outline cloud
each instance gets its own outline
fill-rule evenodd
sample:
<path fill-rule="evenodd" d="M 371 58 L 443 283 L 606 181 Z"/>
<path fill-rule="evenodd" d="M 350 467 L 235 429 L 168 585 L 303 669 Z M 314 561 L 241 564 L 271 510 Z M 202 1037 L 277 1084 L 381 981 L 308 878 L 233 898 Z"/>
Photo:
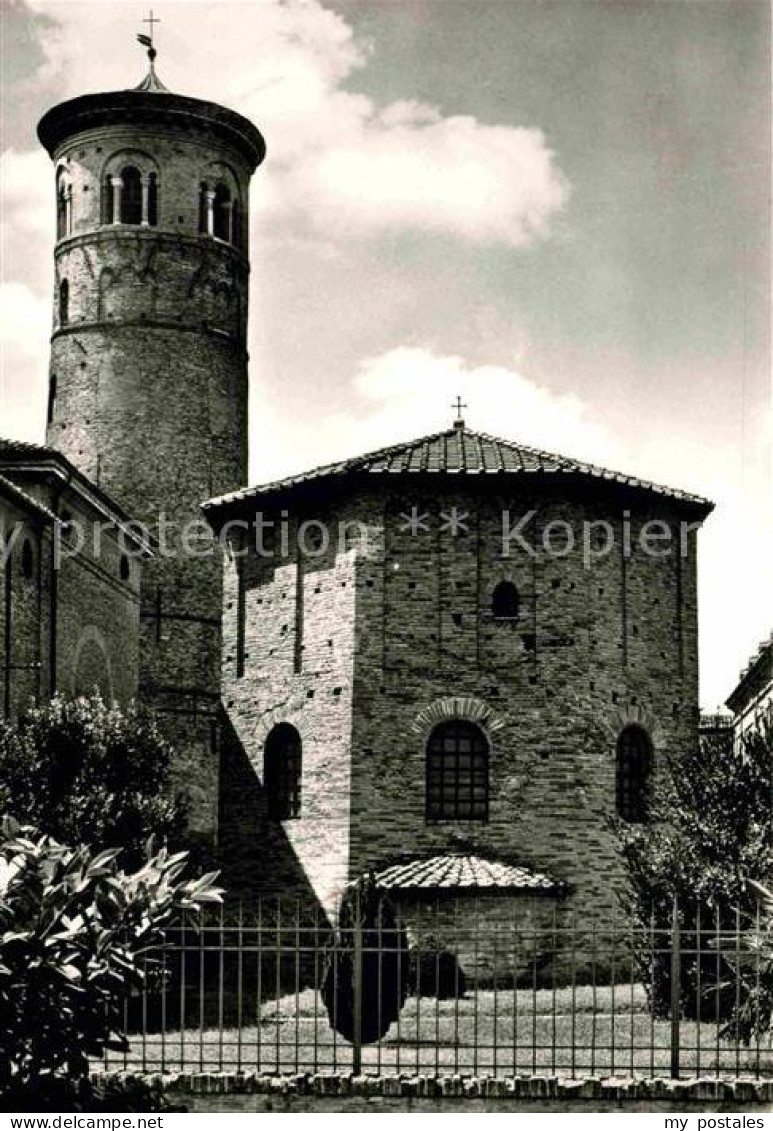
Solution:
<path fill-rule="evenodd" d="M 482 125 L 471 117 L 444 118 L 422 105 L 410 105 L 395 120 L 389 111 L 380 114 L 370 110 L 360 113 L 353 141 L 346 146 L 336 145 L 301 158 L 282 178 L 278 202 L 283 213 L 302 211 L 317 229 L 365 235 L 403 229 L 448 233 L 474 243 L 500 242 L 518 248 L 548 235 L 550 220 L 563 206 L 567 191 L 540 130 Z"/>
<path fill-rule="evenodd" d="M 425 347 L 399 347 L 362 361 L 348 391 L 345 410 L 330 412 L 326 417 L 306 423 L 283 416 L 256 390 L 261 403 L 254 405 L 253 449 L 257 456 L 251 478 L 257 482 L 449 428 L 454 417 L 453 402 L 458 394 L 468 406 L 463 413 L 470 428 L 596 462 L 619 464 L 622 457 L 615 441 L 604 429 L 588 420 L 583 401 L 574 394 L 557 396 L 514 370 L 497 366 L 470 367 L 460 356 L 442 356 Z"/>
<path fill-rule="evenodd" d="M 291 230 L 363 238 L 394 230 L 441 232 L 472 243 L 500 242 L 517 248 L 548 235 L 551 221 L 567 201 L 568 186 L 540 129 L 485 124 L 470 116 L 445 117 L 438 108 L 407 100 L 379 107 L 369 97 L 346 90 L 345 85 L 368 60 L 369 46 L 357 42 L 347 21 L 315 0 L 255 3 L 186 3 L 176 0 L 162 9 L 160 72 L 171 89 L 224 102 L 253 118 L 267 136 L 269 159 L 255 181 L 256 222 L 274 232 L 277 222 Z M 51 0 L 34 0 L 33 9 L 47 21 L 38 30 L 44 61 L 31 81 L 61 97 L 118 86 L 127 74 L 127 45 L 132 42 L 137 17 L 121 3 L 80 4 Z M 88 69 L 77 64 L 84 54 L 90 59 Z"/>

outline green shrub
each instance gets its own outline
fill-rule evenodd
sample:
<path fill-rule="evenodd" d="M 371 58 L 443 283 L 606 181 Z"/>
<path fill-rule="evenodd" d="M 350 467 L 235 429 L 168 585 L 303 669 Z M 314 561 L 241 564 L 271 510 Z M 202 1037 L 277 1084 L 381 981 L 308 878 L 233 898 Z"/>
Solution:
<path fill-rule="evenodd" d="M 108 706 L 97 696 L 87 699 L 68 700 L 57 696 L 49 704 L 31 709 L 16 723 L 0 723 L 0 813 L 9 814 L 68 845 L 86 844 L 95 850 L 121 848 L 123 867 L 137 867 L 145 859 L 145 844 L 151 836 L 175 849 L 184 847 L 186 804 L 171 795 L 170 778 L 172 752 L 147 711 L 133 705 L 124 712 L 115 705 Z"/>
<path fill-rule="evenodd" d="M 350 885 L 342 899 L 335 947 L 331 953 L 324 979 L 321 994 L 332 1026 L 348 1041 L 353 1041 L 355 1032 L 354 1009 L 355 932 L 359 922 L 362 944 L 361 1043 L 371 1043 L 383 1037 L 398 1016 L 407 996 L 409 972 L 409 956 L 407 938 L 401 925 L 397 922 L 391 905 L 370 877 Z"/>
<path fill-rule="evenodd" d="M 450 1000 L 464 997 L 467 987 L 467 980 L 455 954 L 444 945 L 441 940 L 430 936 L 422 940 L 421 945 L 411 948 L 409 967 L 409 992 L 414 996 L 437 998 L 439 1000 Z"/>
<path fill-rule="evenodd" d="M 728 956 L 728 963 L 732 969 L 733 981 L 739 988 L 739 1005 L 733 1012 L 724 1033 L 748 1044 L 756 1037 L 769 1033 L 773 1027 L 773 890 L 756 881 L 749 881 L 748 887 L 759 900 L 753 923 L 743 931 L 741 946 L 737 952 Z"/>
<path fill-rule="evenodd" d="M 671 992 L 671 959 L 667 943 L 674 898 L 678 900 L 682 953 L 680 968 L 680 1003 L 684 1017 L 724 1022 L 732 1026 L 739 1007 L 744 1012 L 749 985 L 735 976 L 731 962 L 733 946 L 726 937 L 753 920 L 758 898 L 748 881 L 773 875 L 773 826 L 769 817 L 773 784 L 773 719 L 769 716 L 735 745 L 715 736 L 701 740 L 697 747 L 663 765 L 653 792 L 650 823 L 643 825 L 616 823 L 630 883 L 629 908 L 646 940 L 655 929 L 659 951 L 653 958 L 645 947 L 640 956 L 639 973 L 648 990 L 652 1007 L 658 1016 L 669 1013 Z M 717 929 L 726 936 L 720 949 L 713 944 Z M 697 945 L 698 926 L 701 932 L 700 949 Z"/>
<path fill-rule="evenodd" d="M 124 1050 L 123 1003 L 128 994 L 139 992 L 160 969 L 153 950 L 160 942 L 162 929 L 180 913 L 199 910 L 204 904 L 219 901 L 222 893 L 214 885 L 215 873 L 188 882 L 180 879 L 187 862 L 184 852 L 172 856 L 164 849 L 133 872 L 122 871 L 117 864 L 118 850 L 106 850 L 95 855 L 84 847 L 69 849 L 35 830 L 4 817 L 0 829 L 0 1096 L 44 1096 L 61 1086 L 82 1087 L 89 1070 L 89 1061 L 101 1057 L 106 1048 Z"/>

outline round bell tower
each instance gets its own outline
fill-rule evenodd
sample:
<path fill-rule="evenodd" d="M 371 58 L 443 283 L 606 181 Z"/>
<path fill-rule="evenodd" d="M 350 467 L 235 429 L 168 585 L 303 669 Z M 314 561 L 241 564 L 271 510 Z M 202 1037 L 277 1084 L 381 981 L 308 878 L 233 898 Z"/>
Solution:
<path fill-rule="evenodd" d="M 55 106 L 39 121 L 38 136 L 54 162 L 57 224 L 47 440 L 158 537 L 156 556 L 146 567 L 143 587 L 140 694 L 161 716 L 177 749 L 179 771 L 192 798 L 191 829 L 211 838 L 217 827 L 217 752 L 222 574 L 219 554 L 207 534 L 198 509 L 203 500 L 245 485 L 247 466 L 247 357 L 249 181 L 265 154 L 264 139 L 251 122 L 229 108 L 169 92 L 155 75 L 153 43 L 144 37 L 150 59 L 149 73 L 137 89 L 85 95 Z"/>

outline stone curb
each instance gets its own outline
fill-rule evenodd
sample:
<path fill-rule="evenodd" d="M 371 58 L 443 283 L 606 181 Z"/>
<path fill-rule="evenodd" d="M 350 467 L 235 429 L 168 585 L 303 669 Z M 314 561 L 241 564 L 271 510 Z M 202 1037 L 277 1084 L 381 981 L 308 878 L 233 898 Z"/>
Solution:
<path fill-rule="evenodd" d="M 239 1072 L 148 1074 L 121 1072 L 107 1075 L 123 1078 L 141 1078 L 151 1085 L 165 1092 L 194 1095 L 272 1094 L 286 1096 L 325 1096 L 464 1098 L 518 1098 L 526 1100 L 570 1099 L 581 1102 L 602 1099 L 606 1101 L 657 1100 L 671 1101 L 676 1111 L 693 1102 L 717 1101 L 744 1104 L 773 1102 L 773 1079 L 763 1080 L 752 1078 L 717 1079 L 712 1076 L 680 1081 L 668 1078 L 594 1077 L 563 1079 L 556 1076 L 519 1076 L 515 1077 L 389 1074 L 356 1076 L 351 1073 L 320 1072 L 281 1076 Z M 93 1081 L 106 1078 L 103 1074 L 95 1074 Z"/>

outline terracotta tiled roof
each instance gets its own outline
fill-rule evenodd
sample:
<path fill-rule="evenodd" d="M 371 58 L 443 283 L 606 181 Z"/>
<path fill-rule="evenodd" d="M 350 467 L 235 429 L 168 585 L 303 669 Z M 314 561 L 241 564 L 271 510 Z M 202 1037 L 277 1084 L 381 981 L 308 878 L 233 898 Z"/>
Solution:
<path fill-rule="evenodd" d="M 211 500 L 204 504 L 204 510 L 211 510 L 320 479 L 362 474 L 369 475 L 443 474 L 518 476 L 535 474 L 541 476 L 570 475 L 611 482 L 675 499 L 698 507 L 708 514 L 714 506 L 704 498 L 580 461 L 474 431 L 460 425 L 446 431 L 378 450 L 374 452 L 322 466 L 306 472 L 262 485 L 244 488 Z"/>
<path fill-rule="evenodd" d="M 505 863 L 469 853 L 449 853 L 399 862 L 375 874 L 377 885 L 387 889 L 413 890 L 418 889 L 474 889 L 546 892 L 559 890 L 561 885 L 543 874 L 532 872 L 522 867 Z"/>

